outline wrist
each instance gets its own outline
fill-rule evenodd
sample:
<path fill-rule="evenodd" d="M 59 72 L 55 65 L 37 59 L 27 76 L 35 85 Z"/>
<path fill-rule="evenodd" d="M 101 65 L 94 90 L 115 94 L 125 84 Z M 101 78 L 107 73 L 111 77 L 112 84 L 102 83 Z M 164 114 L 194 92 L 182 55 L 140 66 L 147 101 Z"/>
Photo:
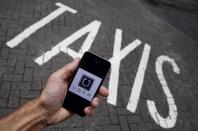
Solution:
<path fill-rule="evenodd" d="M 41 113 L 44 117 L 43 122 L 42 120 L 44 126 L 48 126 L 56 124 L 63 121 L 64 120 L 72 116 L 73 113 L 67 110 L 66 110 L 59 105 L 60 104 L 56 105 L 50 103 L 52 102 L 48 100 L 46 100 L 46 97 L 41 95 L 38 99 L 37 98 L 39 104 L 38 104 L 40 109 L 39 109 Z"/>
<path fill-rule="evenodd" d="M 43 109 L 41 105 L 41 100 L 40 102 L 39 98 L 37 98 L 29 102 L 23 106 L 22 107 L 19 111 L 22 110 L 21 112 L 24 114 L 24 118 L 26 123 L 27 123 L 27 127 L 26 127 L 29 131 L 29 129 L 34 130 L 40 130 L 46 127 L 47 126 L 46 124 L 47 118 L 47 114 Z"/>
<path fill-rule="evenodd" d="M 49 111 L 47 107 L 45 105 L 40 97 L 38 98 L 36 98 L 37 104 L 37 109 L 38 107 L 37 111 L 38 109 L 41 117 L 42 115 L 42 119 L 41 122 L 40 122 L 43 127 L 45 127 L 51 125 L 51 123 L 49 122 L 51 118 L 53 115 L 53 113 Z"/>
<path fill-rule="evenodd" d="M 47 126 L 48 125 L 47 122 L 49 118 L 49 113 L 43 106 L 42 102 L 39 97 L 34 100 L 32 101 L 35 101 L 35 109 L 34 109 L 37 113 L 36 112 L 37 116 L 40 116 L 40 122 L 39 123 L 43 128 Z"/>
<path fill-rule="evenodd" d="M 46 102 L 42 97 L 41 95 L 40 97 L 39 97 L 36 99 L 37 103 L 37 108 L 40 108 L 38 109 L 39 111 L 41 116 L 43 117 L 41 123 L 44 127 L 52 125 L 56 123 L 58 122 L 55 120 L 54 121 L 54 116 L 58 114 L 55 114 L 58 112 L 56 111 L 51 111 L 49 106 L 52 106 L 48 104 L 46 104 Z"/>
<path fill-rule="evenodd" d="M 41 104 L 38 98 L 35 99 L 25 104 L 17 110 L 14 112 L 0 119 L 0 130 L 4 130 L 17 131 L 22 131 L 37 130 L 37 131 L 42 129 L 46 127 L 47 116 L 45 112 L 41 107 Z"/>

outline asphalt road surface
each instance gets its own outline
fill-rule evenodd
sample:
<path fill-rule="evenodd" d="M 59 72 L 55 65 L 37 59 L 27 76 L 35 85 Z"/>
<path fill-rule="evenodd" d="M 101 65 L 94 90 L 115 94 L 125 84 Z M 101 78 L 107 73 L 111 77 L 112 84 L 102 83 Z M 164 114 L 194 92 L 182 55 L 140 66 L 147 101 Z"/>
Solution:
<path fill-rule="evenodd" d="M 110 96 L 104 100 L 93 116 L 87 116 L 83 118 L 75 115 L 70 119 L 59 124 L 44 129 L 44 131 L 81 131 L 155 131 L 198 131 L 198 111 L 198 49 L 198 15 L 196 11 L 183 10 L 169 6 L 165 6 L 141 0 L 54 0 L 0 0 L 0 115 L 2 116 L 13 111 L 26 102 L 38 96 L 44 86 L 49 75 L 56 70 L 67 63 L 71 62 L 73 57 L 81 56 L 84 51 L 89 50 L 111 61 L 112 65 L 112 69 L 104 83 L 110 90 Z"/>

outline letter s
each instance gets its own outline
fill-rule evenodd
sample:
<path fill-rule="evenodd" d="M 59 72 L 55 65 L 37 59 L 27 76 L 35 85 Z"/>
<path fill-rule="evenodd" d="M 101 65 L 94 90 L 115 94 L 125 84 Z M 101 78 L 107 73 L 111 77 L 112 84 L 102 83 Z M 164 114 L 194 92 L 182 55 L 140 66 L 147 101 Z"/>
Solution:
<path fill-rule="evenodd" d="M 168 62 L 172 65 L 173 69 L 174 72 L 178 74 L 180 73 L 180 70 L 174 60 L 170 58 L 167 56 L 161 55 L 163 56 L 159 56 L 156 61 L 156 71 L 158 78 L 159 79 L 162 86 L 164 92 L 167 98 L 167 100 L 169 107 L 169 113 L 167 117 L 165 118 L 162 117 L 158 112 L 155 105 L 155 102 L 151 100 L 147 100 L 147 104 L 150 114 L 154 120 L 157 124 L 164 128 L 173 128 L 175 126 L 177 119 L 177 105 L 176 107 L 174 99 L 168 87 L 168 85 L 164 77 L 164 76 L 162 68 L 164 62 Z"/>

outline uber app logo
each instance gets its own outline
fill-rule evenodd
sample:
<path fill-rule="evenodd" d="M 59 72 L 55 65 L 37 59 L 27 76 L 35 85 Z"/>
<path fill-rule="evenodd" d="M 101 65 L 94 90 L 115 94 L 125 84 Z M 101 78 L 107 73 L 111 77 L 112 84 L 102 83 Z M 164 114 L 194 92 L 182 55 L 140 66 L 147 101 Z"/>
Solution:
<path fill-rule="evenodd" d="M 73 81 L 72 82 L 70 87 L 69 90 L 70 91 L 73 93 L 74 93 L 79 96 L 89 101 L 91 101 L 93 98 L 98 88 L 99 87 L 102 80 L 101 78 L 91 73 L 86 71 L 86 70 L 79 68 L 77 71 L 77 72 Z"/>
<path fill-rule="evenodd" d="M 83 74 L 78 84 L 78 86 L 79 86 L 89 91 L 93 83 L 94 79 L 91 78 L 86 75 Z"/>

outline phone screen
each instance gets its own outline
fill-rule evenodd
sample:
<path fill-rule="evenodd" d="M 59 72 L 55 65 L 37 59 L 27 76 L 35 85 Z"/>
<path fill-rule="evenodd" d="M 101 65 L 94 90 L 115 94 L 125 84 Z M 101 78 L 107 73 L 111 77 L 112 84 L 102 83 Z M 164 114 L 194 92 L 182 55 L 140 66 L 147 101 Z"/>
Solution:
<path fill-rule="evenodd" d="M 101 78 L 81 68 L 80 67 L 77 71 L 76 75 L 69 88 L 69 91 L 89 101 L 91 101 L 93 98 L 98 88 L 99 87 L 102 80 Z"/>
<path fill-rule="evenodd" d="M 92 53 L 88 52 L 86 52 L 83 56 L 81 60 L 73 78 L 73 79 L 69 85 L 68 91 L 64 102 L 63 107 L 64 107 L 81 116 L 84 116 L 84 109 L 85 107 L 90 105 L 93 98 L 94 98 L 98 91 L 110 67 L 110 62 Z"/>

